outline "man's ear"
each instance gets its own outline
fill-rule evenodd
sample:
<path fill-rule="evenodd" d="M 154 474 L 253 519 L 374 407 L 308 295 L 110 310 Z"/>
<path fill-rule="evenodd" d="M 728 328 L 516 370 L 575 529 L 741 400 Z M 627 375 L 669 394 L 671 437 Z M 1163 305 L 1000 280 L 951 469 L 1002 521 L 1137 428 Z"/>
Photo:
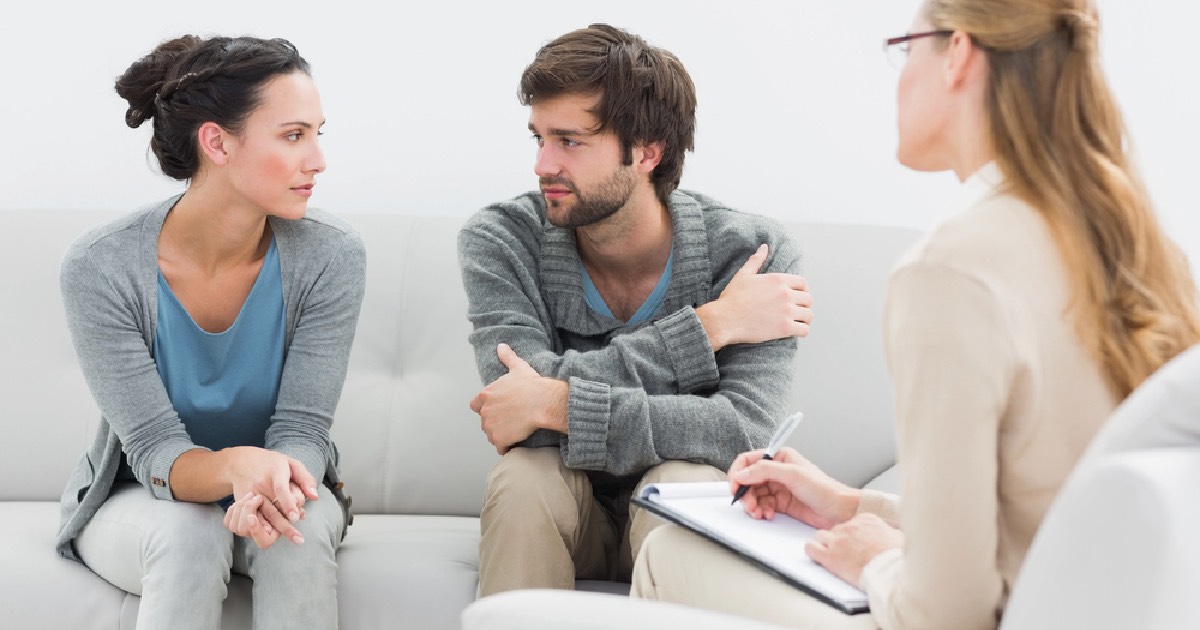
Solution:
<path fill-rule="evenodd" d="M 640 172 L 651 173 L 658 165 L 662 159 L 665 146 L 665 142 L 661 141 L 635 146 L 633 150 L 634 164 Z"/>
<path fill-rule="evenodd" d="M 961 31 L 955 31 L 951 36 L 945 55 L 944 75 L 947 86 L 952 89 L 959 89 L 971 78 L 973 74 L 986 66 L 984 51 L 978 47 L 969 35 Z"/>
<path fill-rule="evenodd" d="M 200 153 L 217 166 L 221 166 L 227 163 L 229 159 L 226 144 L 230 139 L 228 132 L 214 122 L 206 122 L 200 126 L 197 132 L 197 136 Z"/>

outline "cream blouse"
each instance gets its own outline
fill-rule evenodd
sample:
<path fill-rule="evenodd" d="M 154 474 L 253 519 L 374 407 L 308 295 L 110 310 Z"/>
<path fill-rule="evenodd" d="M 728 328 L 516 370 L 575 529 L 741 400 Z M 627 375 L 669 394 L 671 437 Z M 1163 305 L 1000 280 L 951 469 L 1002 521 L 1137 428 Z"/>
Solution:
<path fill-rule="evenodd" d="M 1116 403 L 1097 364 L 1078 340 L 1067 306 L 1070 296 L 1065 267 L 1045 222 L 1032 207 L 1005 192 L 999 168 L 992 162 L 964 182 L 964 209 L 908 251 L 890 275 L 885 312 L 885 348 L 894 390 L 902 503 L 889 494 L 866 493 L 859 510 L 875 512 L 905 532 L 905 548 L 878 555 L 864 569 L 859 585 L 868 593 L 874 621 L 883 629 L 994 629 L 1035 532 L 1056 492 Z"/>

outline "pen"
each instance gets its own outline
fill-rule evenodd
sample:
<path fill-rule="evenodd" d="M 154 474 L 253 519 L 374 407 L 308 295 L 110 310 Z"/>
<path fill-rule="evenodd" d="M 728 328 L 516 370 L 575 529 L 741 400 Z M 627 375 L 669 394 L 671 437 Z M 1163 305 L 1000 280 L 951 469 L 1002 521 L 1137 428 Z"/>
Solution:
<path fill-rule="evenodd" d="M 803 417 L 803 412 L 796 412 L 783 420 L 777 428 L 768 445 L 762 459 L 768 460 L 772 460 L 779 450 L 787 441 L 796 427 L 798 426 Z M 748 490 L 750 486 L 740 485 L 739 486 L 733 497 L 731 505 L 736 504 L 745 494 Z"/>

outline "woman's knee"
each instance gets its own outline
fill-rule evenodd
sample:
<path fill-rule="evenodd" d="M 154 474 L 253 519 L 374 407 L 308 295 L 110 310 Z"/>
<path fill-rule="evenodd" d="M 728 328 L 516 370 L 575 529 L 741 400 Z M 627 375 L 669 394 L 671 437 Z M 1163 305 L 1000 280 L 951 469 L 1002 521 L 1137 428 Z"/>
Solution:
<path fill-rule="evenodd" d="M 217 505 L 203 504 L 174 503 L 165 505 L 163 512 L 146 532 L 144 554 L 147 564 L 162 560 L 178 558 L 197 567 L 211 566 L 221 568 L 227 573 L 232 561 L 232 550 L 233 534 L 224 526 L 222 510 Z"/>

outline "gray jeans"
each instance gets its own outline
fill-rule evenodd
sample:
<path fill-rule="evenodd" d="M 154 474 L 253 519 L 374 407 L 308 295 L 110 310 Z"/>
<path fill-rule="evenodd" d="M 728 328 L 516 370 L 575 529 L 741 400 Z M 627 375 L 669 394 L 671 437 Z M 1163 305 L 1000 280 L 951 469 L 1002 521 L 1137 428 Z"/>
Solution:
<path fill-rule="evenodd" d="M 223 524 L 224 511 L 216 505 L 155 500 L 140 484 L 121 484 L 112 493 L 75 542 L 76 549 L 88 568 L 130 594 L 141 595 L 136 629 L 218 630 L 231 570 L 253 579 L 253 627 L 257 630 L 292 628 L 333 629 L 337 627 L 336 565 L 335 552 L 343 531 L 343 510 L 325 486 L 319 487 L 320 499 L 306 503 L 306 517 L 296 525 L 306 541 L 298 546 L 282 538 L 264 551 L 251 540 L 233 535 Z"/>

